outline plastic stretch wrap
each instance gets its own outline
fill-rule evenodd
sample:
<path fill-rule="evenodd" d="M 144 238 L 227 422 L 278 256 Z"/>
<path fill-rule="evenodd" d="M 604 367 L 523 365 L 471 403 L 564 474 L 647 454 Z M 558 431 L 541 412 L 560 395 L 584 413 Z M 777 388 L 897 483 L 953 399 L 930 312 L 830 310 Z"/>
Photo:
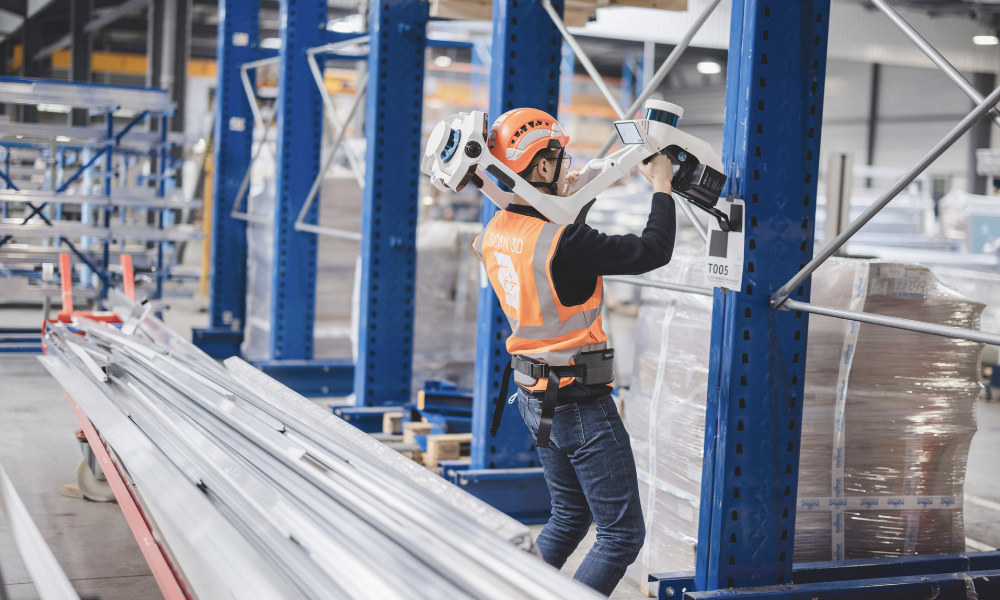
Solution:
<path fill-rule="evenodd" d="M 431 379 L 445 379 L 453 382 L 461 389 L 472 390 L 475 355 L 479 282 L 479 263 L 471 244 L 483 227 L 478 223 L 447 221 L 427 221 L 419 224 L 417 232 L 417 260 L 412 387 L 414 391 L 422 389 L 425 381 Z"/>
<path fill-rule="evenodd" d="M 944 237 L 961 241 L 966 250 L 975 253 L 995 253 L 1000 247 L 1000 208 L 997 204 L 995 196 L 977 195 L 955 190 L 949 193 L 941 199 L 939 204 L 940 210 L 941 232 Z"/>
<path fill-rule="evenodd" d="M 274 245 L 273 225 L 268 222 L 247 221 L 247 284 L 246 307 L 247 322 L 244 331 L 244 340 L 241 346 L 241 355 L 249 359 L 265 359 L 269 357 L 268 351 L 271 314 L 271 298 Z M 272 219 L 274 212 L 274 178 L 266 179 L 262 192 L 255 193 L 257 186 L 251 186 L 251 192 L 248 198 L 248 214 L 265 219 Z"/>
<path fill-rule="evenodd" d="M 961 500 L 969 444 L 975 429 L 975 400 L 978 396 L 981 344 L 811 315 L 809 328 L 794 561 L 806 561 L 962 551 L 964 542 Z M 633 385 L 625 403 L 626 421 L 633 443 L 647 523 L 647 543 L 630 573 L 637 579 L 649 572 L 691 570 L 694 565 L 702 457 L 711 308 L 710 298 L 644 288 L 637 331 Z M 975 329 L 983 306 L 944 287 L 926 268 L 912 265 L 835 259 L 827 262 L 813 277 L 813 303 Z M 651 278 L 700 285 L 700 258 L 689 259 L 687 265 L 678 257 L 671 266 L 651 274 Z"/>
<path fill-rule="evenodd" d="M 802 452 L 800 461 L 795 561 L 802 561 L 953 552 L 965 549 L 961 501 L 969 444 L 976 429 L 975 401 L 978 396 L 982 344 L 816 316 L 811 316 L 806 367 Z M 813 279 L 813 302 L 977 330 L 983 305 L 969 300 L 943 286 L 929 270 L 920 266 L 883 262 L 837 261 L 826 264 Z"/>
<path fill-rule="evenodd" d="M 625 415 L 638 471 L 640 495 L 646 521 L 647 534 L 644 548 L 629 572 L 634 579 L 641 580 L 643 573 L 654 571 L 678 571 L 693 568 L 697 537 L 699 500 L 707 387 L 712 301 L 710 297 L 643 287 L 638 318 L 631 389 L 625 398 Z M 704 286 L 703 258 L 676 254 L 670 264 L 644 277 L 655 281 Z"/>

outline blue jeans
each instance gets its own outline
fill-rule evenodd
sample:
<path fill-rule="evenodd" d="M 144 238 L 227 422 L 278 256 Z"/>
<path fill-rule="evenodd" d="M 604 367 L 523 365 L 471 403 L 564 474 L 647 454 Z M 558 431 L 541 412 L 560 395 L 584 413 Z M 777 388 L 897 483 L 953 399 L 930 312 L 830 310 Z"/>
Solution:
<path fill-rule="evenodd" d="M 552 514 L 536 541 L 545 561 L 560 569 L 588 531 L 592 520 L 597 526 L 597 540 L 574 575 L 575 579 L 607 595 L 611 594 L 627 568 L 636 558 L 643 544 L 645 532 L 639 497 L 636 469 L 628 435 L 612 398 L 607 396 L 600 400 L 581 404 L 569 404 L 556 407 L 548 448 L 537 448 L 552 502 Z M 532 435 L 536 437 L 541 414 L 540 400 L 518 387 L 518 403 L 521 414 Z"/>

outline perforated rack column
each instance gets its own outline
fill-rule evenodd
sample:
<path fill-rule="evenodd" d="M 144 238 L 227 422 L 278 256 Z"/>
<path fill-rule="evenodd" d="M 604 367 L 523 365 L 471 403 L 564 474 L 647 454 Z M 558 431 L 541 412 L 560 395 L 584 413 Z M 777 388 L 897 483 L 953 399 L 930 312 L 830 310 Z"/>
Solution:
<path fill-rule="evenodd" d="M 214 357 L 238 356 L 246 316 L 247 254 L 246 223 L 230 217 L 229 210 L 250 160 L 253 134 L 253 118 L 240 78 L 240 65 L 253 59 L 259 38 L 259 0 L 219 0 L 220 21 L 218 29 L 218 83 L 216 93 L 216 115 L 214 131 L 212 200 L 211 278 L 208 328 L 194 331 L 194 343 Z"/>
<path fill-rule="evenodd" d="M 370 3 L 369 88 L 366 107 L 366 174 L 362 222 L 359 343 L 354 387 L 358 405 L 367 406 L 401 405 L 410 400 L 416 260 L 415 238 L 418 201 L 423 87 L 428 4 L 419 0 L 378 0 Z"/>
<path fill-rule="evenodd" d="M 525 521 L 544 520 L 549 513 L 549 496 L 540 470 L 509 472 L 503 470 L 538 467 L 537 452 L 516 407 L 508 404 L 498 435 L 490 436 L 489 429 L 495 401 L 499 392 L 504 367 L 510 359 L 504 342 L 512 332 L 491 287 L 480 287 L 473 410 L 471 460 L 470 471 L 455 474 L 454 480 L 469 491 L 504 511 Z M 534 107 L 557 116 L 563 39 L 538 0 L 499 0 L 494 3 L 489 117 L 492 121 L 511 108 Z M 490 201 L 484 199 L 482 221 L 484 225 L 490 221 L 496 209 Z M 561 15 L 564 3 L 559 0 L 552 3 Z M 512 383 L 509 394 L 515 391 Z"/>
<path fill-rule="evenodd" d="M 791 574 L 808 316 L 797 312 L 775 312 L 767 306 L 770 295 L 812 257 L 815 202 L 830 0 L 750 0 L 733 2 L 723 160 L 728 172 L 730 193 L 746 201 L 745 263 L 742 290 L 716 291 L 714 301 L 696 585 L 701 590 L 789 583 Z M 809 288 L 807 284 L 794 291 L 793 298 L 808 300 Z"/>
<path fill-rule="evenodd" d="M 320 94 L 313 81 L 304 50 L 323 43 L 321 36 L 327 17 L 326 0 L 282 0 L 281 5 L 281 49 L 279 55 L 279 111 L 277 121 L 277 161 L 271 298 L 271 326 L 269 336 L 268 353 L 272 360 L 309 360 L 313 358 L 314 343 L 315 291 L 317 240 L 315 235 L 294 230 L 293 225 L 319 169 L 322 138 L 322 106 Z M 304 220 L 315 225 L 318 210 L 315 204 Z"/>

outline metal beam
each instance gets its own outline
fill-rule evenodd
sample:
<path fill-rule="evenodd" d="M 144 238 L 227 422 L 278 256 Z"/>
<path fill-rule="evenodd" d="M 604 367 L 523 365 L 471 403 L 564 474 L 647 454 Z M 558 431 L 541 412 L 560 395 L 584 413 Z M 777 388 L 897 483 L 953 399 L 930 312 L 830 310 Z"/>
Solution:
<path fill-rule="evenodd" d="M 879 104 L 881 93 L 881 73 L 882 65 L 878 63 L 872 63 L 871 70 L 869 92 L 870 94 L 866 133 L 866 165 L 871 166 L 875 165 L 875 156 L 877 145 L 877 135 L 879 120 Z M 866 187 L 871 187 L 873 181 L 871 177 L 866 178 Z"/>
<path fill-rule="evenodd" d="M 807 320 L 792 313 L 768 310 L 769 291 L 812 254 L 830 5 L 830 0 L 744 0 L 732 4 L 723 153 L 729 193 L 747 203 L 742 288 L 714 292 L 709 373 L 695 586 L 698 591 L 789 583 L 791 579 L 807 333 Z M 801 299 L 808 299 L 808 286 L 799 291 Z"/>
<path fill-rule="evenodd" d="M 70 81 L 81 82 L 89 82 L 91 78 L 92 37 L 86 30 L 86 26 L 91 20 L 93 9 L 93 0 L 71 0 L 71 30 L 72 42 L 70 76 Z M 89 124 L 89 112 L 85 109 L 73 109 L 71 116 L 71 124 L 75 126 L 85 126 Z"/>
<path fill-rule="evenodd" d="M 420 0 L 373 0 L 369 5 L 370 36 L 368 62 L 369 75 L 365 109 L 366 165 L 362 215 L 360 302 L 357 363 L 354 386 L 357 406 L 399 405 L 410 400 L 411 386 L 414 312 L 416 292 L 416 227 L 418 200 L 422 110 L 428 4 Z M 305 222 L 315 224 L 317 219 L 306 217 Z"/>
<path fill-rule="evenodd" d="M 213 356 L 224 357 L 238 354 L 246 317 L 247 255 L 246 228 L 243 222 L 230 218 L 227 200 L 235 197 L 251 157 L 253 138 L 253 117 L 249 103 L 244 92 L 240 75 L 240 65 L 253 59 L 259 31 L 259 3 L 255 0 L 219 0 L 218 7 L 221 18 L 218 31 L 216 114 L 214 125 L 213 189 L 211 251 L 211 273 L 208 328 L 194 332 L 194 341 L 199 347 L 211 349 Z"/>
<path fill-rule="evenodd" d="M 970 129 L 967 176 L 967 191 L 974 194 L 985 195 L 988 189 L 988 178 L 977 173 L 976 149 L 991 147 L 991 139 L 993 128 L 990 119 L 982 118 Z M 974 73 L 973 78 L 973 85 L 981 92 L 985 94 L 996 86 L 996 75 L 992 73 Z"/>
<path fill-rule="evenodd" d="M 885 192 L 839 235 L 823 248 L 821 252 L 806 265 L 784 285 L 773 294 L 770 303 L 771 307 L 777 309 L 790 296 L 793 290 L 801 284 L 824 262 L 842 246 L 920 174 L 992 108 L 1000 99 L 1000 88 L 997 88 L 942 139 L 913 167 L 897 180 L 890 189 Z"/>
<path fill-rule="evenodd" d="M 885 0 L 871 0 L 874 5 L 881 11 L 937 66 L 975 103 L 983 102 L 983 94 L 971 83 L 925 39 Z M 989 113 L 990 118 L 995 124 L 1000 125 L 1000 112 L 992 108 Z"/>
<path fill-rule="evenodd" d="M 996 346 L 1000 346 L 1000 334 L 986 332 L 914 320 L 820 305 L 788 299 L 782 305 L 781 310 L 792 310 L 899 329 L 957 339 L 962 339 Z"/>
<path fill-rule="evenodd" d="M 541 0 L 542 6 L 565 40 L 573 50 L 575 55 L 592 79 L 608 103 L 621 120 L 628 118 L 622 108 L 585 52 L 564 24 L 562 17 L 552 4 L 551 0 Z"/>
<path fill-rule="evenodd" d="M 692 40 L 717 7 L 721 0 L 713 0 L 705 8 L 692 25 L 684 36 L 667 57 L 663 63 L 647 81 L 645 75 L 647 69 L 651 70 L 654 63 L 653 59 L 643 65 L 644 73 L 644 88 L 626 112 L 626 118 L 630 118 L 657 89 L 688 48 Z M 612 134 L 606 140 L 596 156 L 603 157 L 607 152 L 618 135 Z M 681 206 L 687 203 L 681 202 Z"/>
<path fill-rule="evenodd" d="M 126 2 L 94 19 L 89 19 L 82 31 L 88 34 L 94 35 L 104 27 L 133 12 L 146 7 L 150 0 L 127 0 Z M 60 38 L 55 42 L 38 51 L 35 55 L 34 60 L 40 60 L 48 57 L 58 51 L 71 46 L 73 42 L 73 36 L 72 32 Z M 93 6 L 91 6 L 90 15 L 93 11 Z M 77 0 L 71 0 L 72 4 Z"/>
<path fill-rule="evenodd" d="M 284 0 L 281 6 L 282 33 L 278 77 L 278 102 L 276 176 L 273 221 L 273 255 L 270 296 L 270 330 L 268 334 L 268 358 L 274 360 L 308 360 L 313 358 L 314 346 L 315 297 L 317 237 L 294 230 L 293 224 L 319 168 L 319 151 L 322 141 L 322 105 L 320 95 L 312 81 L 305 50 L 321 43 L 321 32 L 316 23 L 326 23 L 326 0 Z M 316 223 L 316 210 L 305 219 L 311 223 Z M 287 310 L 291 300 L 296 303 L 296 310 Z"/>
<path fill-rule="evenodd" d="M 160 87 L 162 74 L 163 39 L 162 41 L 163 30 L 161 25 L 164 19 L 164 0 L 148 0 L 147 26 L 147 45 L 146 54 L 147 62 L 146 87 Z M 220 35 L 222 29 L 220 24 Z"/>
<path fill-rule="evenodd" d="M 171 119 L 171 130 L 175 132 L 181 132 L 185 130 L 188 63 L 190 59 L 191 35 L 191 0 L 176 0 L 175 6 L 174 25 L 174 55 L 172 59 L 172 75 L 171 96 L 177 107 Z M 183 149 L 177 148 L 178 153 Z"/>
<path fill-rule="evenodd" d="M 636 277 L 626 276 L 605 276 L 603 281 L 624 283 L 641 287 L 648 287 L 706 296 L 710 297 L 714 295 L 714 289 L 675 283 L 647 280 Z"/>
<path fill-rule="evenodd" d="M 21 30 L 22 36 L 22 59 L 21 71 L 23 76 L 35 78 L 43 77 L 45 73 L 42 65 L 37 61 L 27 59 L 37 54 L 44 32 L 38 17 L 26 17 Z M 38 111 L 36 106 L 28 105 L 22 105 L 18 108 L 21 112 L 21 122 L 38 122 Z"/>

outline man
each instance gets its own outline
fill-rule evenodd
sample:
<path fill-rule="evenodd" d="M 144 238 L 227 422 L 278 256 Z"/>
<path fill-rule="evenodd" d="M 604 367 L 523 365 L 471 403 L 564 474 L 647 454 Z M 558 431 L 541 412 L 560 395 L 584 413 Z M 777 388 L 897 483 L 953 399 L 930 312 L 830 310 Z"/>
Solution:
<path fill-rule="evenodd" d="M 643 546 L 644 532 L 635 465 L 628 436 L 611 395 L 613 354 L 602 326 L 603 275 L 644 273 L 664 265 L 671 259 L 675 235 L 675 207 L 671 194 L 672 166 L 666 156 L 658 155 L 639 169 L 653 186 L 652 206 L 643 235 L 608 236 L 586 225 L 553 224 L 519 197 L 495 216 L 473 243 L 513 330 L 505 345 L 512 357 L 520 413 L 535 439 L 552 502 L 552 516 L 536 540 L 545 561 L 560 569 L 595 521 L 598 539 L 575 574 L 576 579 L 609 596 Z M 570 160 L 565 150 L 569 140 L 553 117 L 537 109 L 523 108 L 506 112 L 492 125 L 487 143 L 492 154 L 534 186 L 554 195 L 579 182 L 579 172 L 567 172 Z M 494 433 L 505 401 L 500 397 L 494 417 Z"/>

